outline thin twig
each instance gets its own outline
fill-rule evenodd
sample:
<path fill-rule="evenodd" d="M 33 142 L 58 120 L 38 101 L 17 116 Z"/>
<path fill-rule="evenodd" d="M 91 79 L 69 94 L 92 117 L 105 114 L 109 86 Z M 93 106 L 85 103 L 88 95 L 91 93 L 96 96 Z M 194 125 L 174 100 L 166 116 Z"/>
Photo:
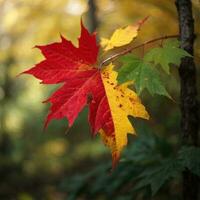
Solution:
<path fill-rule="evenodd" d="M 176 38 L 180 36 L 178 35 L 170 35 L 168 36 L 164 36 L 153 39 L 146 42 L 137 46 L 133 47 L 131 47 L 123 51 L 113 55 L 106 59 L 100 63 L 100 67 L 101 69 L 103 65 L 110 61 L 112 61 L 116 59 L 118 57 L 124 55 L 128 53 L 130 53 L 134 50 L 138 48 L 143 47 L 148 44 L 161 40 L 163 40 L 171 38 Z"/>

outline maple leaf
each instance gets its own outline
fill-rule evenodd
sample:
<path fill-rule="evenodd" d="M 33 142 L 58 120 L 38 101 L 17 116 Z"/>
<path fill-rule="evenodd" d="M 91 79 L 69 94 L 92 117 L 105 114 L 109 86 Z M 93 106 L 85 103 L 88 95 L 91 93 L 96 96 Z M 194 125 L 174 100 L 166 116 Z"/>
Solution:
<path fill-rule="evenodd" d="M 139 94 L 145 89 L 147 89 L 151 95 L 157 94 L 166 96 L 171 99 L 173 99 L 166 90 L 160 75 L 160 69 L 158 72 L 157 67 L 161 67 L 168 75 L 171 64 L 179 66 L 182 58 L 187 56 L 192 57 L 184 50 L 180 48 L 179 49 L 180 43 L 178 40 L 168 40 L 163 43 L 162 47 L 153 48 L 144 55 L 143 54 L 143 58 L 139 58 L 138 56 L 129 54 L 121 57 L 121 60 L 123 64 L 121 68 L 118 70 L 119 74 L 118 79 L 120 83 L 127 81 L 134 81 L 134 85 L 138 94 Z"/>
<path fill-rule="evenodd" d="M 89 108 L 89 120 L 93 134 L 100 132 L 104 142 L 112 151 L 113 163 L 113 167 L 115 166 L 119 158 L 121 150 L 127 143 L 127 133 L 135 133 L 134 129 L 128 119 L 128 115 L 148 119 L 149 116 L 145 108 L 141 103 L 135 92 L 134 92 L 128 88 L 130 81 L 118 86 L 117 79 L 117 73 L 113 69 L 112 63 L 101 70 L 99 70 L 96 65 L 99 48 L 96 42 L 96 38 L 95 34 L 90 34 L 81 22 L 81 35 L 79 39 L 79 46 L 75 47 L 71 42 L 62 37 L 61 38 L 61 42 L 51 44 L 44 46 L 37 46 L 41 51 L 45 58 L 46 59 L 37 64 L 32 68 L 24 72 L 24 73 L 32 75 L 41 80 L 43 84 L 51 84 L 64 83 L 58 90 L 54 92 L 50 98 L 44 102 L 51 102 L 51 107 L 45 123 L 45 127 L 53 119 L 67 118 L 70 126 L 71 126 L 83 108 L 88 104 Z"/>
<path fill-rule="evenodd" d="M 157 94 L 166 96 L 170 98 L 172 98 L 170 96 L 163 85 L 160 79 L 160 76 L 158 72 L 154 66 L 153 67 L 151 63 L 145 61 L 145 56 L 143 60 L 135 55 L 130 54 L 125 56 L 121 57 L 121 61 L 125 64 L 119 69 L 119 74 L 118 78 L 119 82 L 129 81 L 132 80 L 134 81 L 134 85 L 138 94 L 140 94 L 145 88 L 149 91 L 151 95 Z"/>
<path fill-rule="evenodd" d="M 129 44 L 133 39 L 137 37 L 138 33 L 138 32 L 140 28 L 148 18 L 147 16 L 146 18 L 145 18 L 134 25 L 130 25 L 124 28 L 120 28 L 116 30 L 115 30 L 110 39 L 105 38 L 101 38 L 101 45 L 104 49 L 104 51 L 107 51 L 113 49 L 115 47 L 120 47 Z"/>
<path fill-rule="evenodd" d="M 149 119 L 149 116 L 136 93 L 127 87 L 132 84 L 131 80 L 120 85 L 118 84 L 117 79 L 118 73 L 115 71 L 113 71 L 113 65 L 111 64 L 102 70 L 102 78 L 111 112 L 112 117 L 111 119 L 114 126 L 114 133 L 108 136 L 104 130 L 100 130 L 101 135 L 104 142 L 110 148 L 112 152 L 113 162 L 114 167 L 119 158 L 120 153 L 123 148 L 127 143 L 127 133 L 135 134 L 135 131 L 128 118 L 128 115 L 135 117 L 141 117 L 139 118 Z"/>
<path fill-rule="evenodd" d="M 174 64 L 178 66 L 179 66 L 181 62 L 181 58 L 186 57 L 186 56 L 191 57 L 191 55 L 184 50 L 180 48 L 179 49 L 180 43 L 178 40 L 167 40 L 166 43 L 165 41 L 163 45 L 164 46 L 151 49 L 145 56 L 145 60 L 153 62 L 156 65 L 160 65 L 164 71 L 168 74 L 169 74 L 170 64 Z"/>

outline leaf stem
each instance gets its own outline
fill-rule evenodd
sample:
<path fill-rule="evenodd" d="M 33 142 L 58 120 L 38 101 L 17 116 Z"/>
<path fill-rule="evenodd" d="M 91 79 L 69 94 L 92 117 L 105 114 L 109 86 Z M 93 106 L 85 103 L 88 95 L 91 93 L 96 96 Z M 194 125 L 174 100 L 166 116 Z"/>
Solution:
<path fill-rule="evenodd" d="M 143 47 L 148 44 L 161 40 L 163 40 L 171 38 L 176 38 L 180 36 L 178 35 L 167 35 L 169 36 L 164 36 L 153 39 L 139 45 L 132 47 L 129 48 L 124 50 L 124 51 L 118 53 L 111 56 L 104 60 L 100 63 L 100 68 L 102 68 L 102 66 L 106 64 L 106 63 L 114 60 L 120 56 L 124 55 L 128 53 L 130 53 L 134 50 L 138 48 Z"/>

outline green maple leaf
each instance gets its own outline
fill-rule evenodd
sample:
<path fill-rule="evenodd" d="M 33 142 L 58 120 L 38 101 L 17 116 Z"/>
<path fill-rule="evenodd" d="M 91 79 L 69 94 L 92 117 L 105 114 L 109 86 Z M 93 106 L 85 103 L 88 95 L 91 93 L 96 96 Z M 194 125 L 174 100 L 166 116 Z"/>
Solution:
<path fill-rule="evenodd" d="M 123 61 L 123 66 L 119 69 L 119 73 L 118 78 L 119 82 L 124 82 L 129 80 L 133 80 L 134 81 L 134 85 L 138 94 L 141 94 L 142 90 L 146 88 L 149 92 L 152 95 L 157 94 L 166 96 L 170 98 L 172 98 L 170 96 L 163 85 L 160 79 L 159 73 L 156 69 L 152 64 L 147 62 L 144 60 L 137 57 L 133 55 L 126 55 L 121 58 L 122 63 Z"/>
<path fill-rule="evenodd" d="M 152 195 L 155 195 L 165 183 L 171 179 L 176 177 L 180 175 L 183 170 L 183 168 L 181 164 L 175 159 L 170 157 L 163 160 L 158 164 L 156 166 L 150 167 L 145 168 L 144 171 L 138 176 L 141 178 L 135 187 L 135 189 L 139 189 L 149 185 L 151 186 Z"/>
<path fill-rule="evenodd" d="M 178 157 L 178 158 L 181 163 L 183 167 L 188 169 L 194 174 L 200 177 L 200 149 L 199 147 L 187 146 L 183 146 L 179 152 Z"/>
<path fill-rule="evenodd" d="M 145 56 L 145 60 L 149 62 L 153 62 L 156 65 L 160 65 L 164 71 L 168 74 L 169 74 L 170 64 L 174 64 L 178 66 L 180 65 L 181 61 L 182 58 L 187 56 L 190 57 L 192 56 L 184 50 L 178 47 L 180 46 L 180 45 L 178 40 L 167 40 L 163 45 L 162 47 L 154 48 L 149 51 Z"/>

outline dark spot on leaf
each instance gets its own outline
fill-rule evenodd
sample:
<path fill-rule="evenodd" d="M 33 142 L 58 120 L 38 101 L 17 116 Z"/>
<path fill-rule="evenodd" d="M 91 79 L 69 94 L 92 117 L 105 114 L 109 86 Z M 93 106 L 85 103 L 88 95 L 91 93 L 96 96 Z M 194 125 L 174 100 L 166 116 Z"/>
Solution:
<path fill-rule="evenodd" d="M 133 98 L 129 98 L 129 100 L 133 103 L 135 103 L 135 100 Z"/>

